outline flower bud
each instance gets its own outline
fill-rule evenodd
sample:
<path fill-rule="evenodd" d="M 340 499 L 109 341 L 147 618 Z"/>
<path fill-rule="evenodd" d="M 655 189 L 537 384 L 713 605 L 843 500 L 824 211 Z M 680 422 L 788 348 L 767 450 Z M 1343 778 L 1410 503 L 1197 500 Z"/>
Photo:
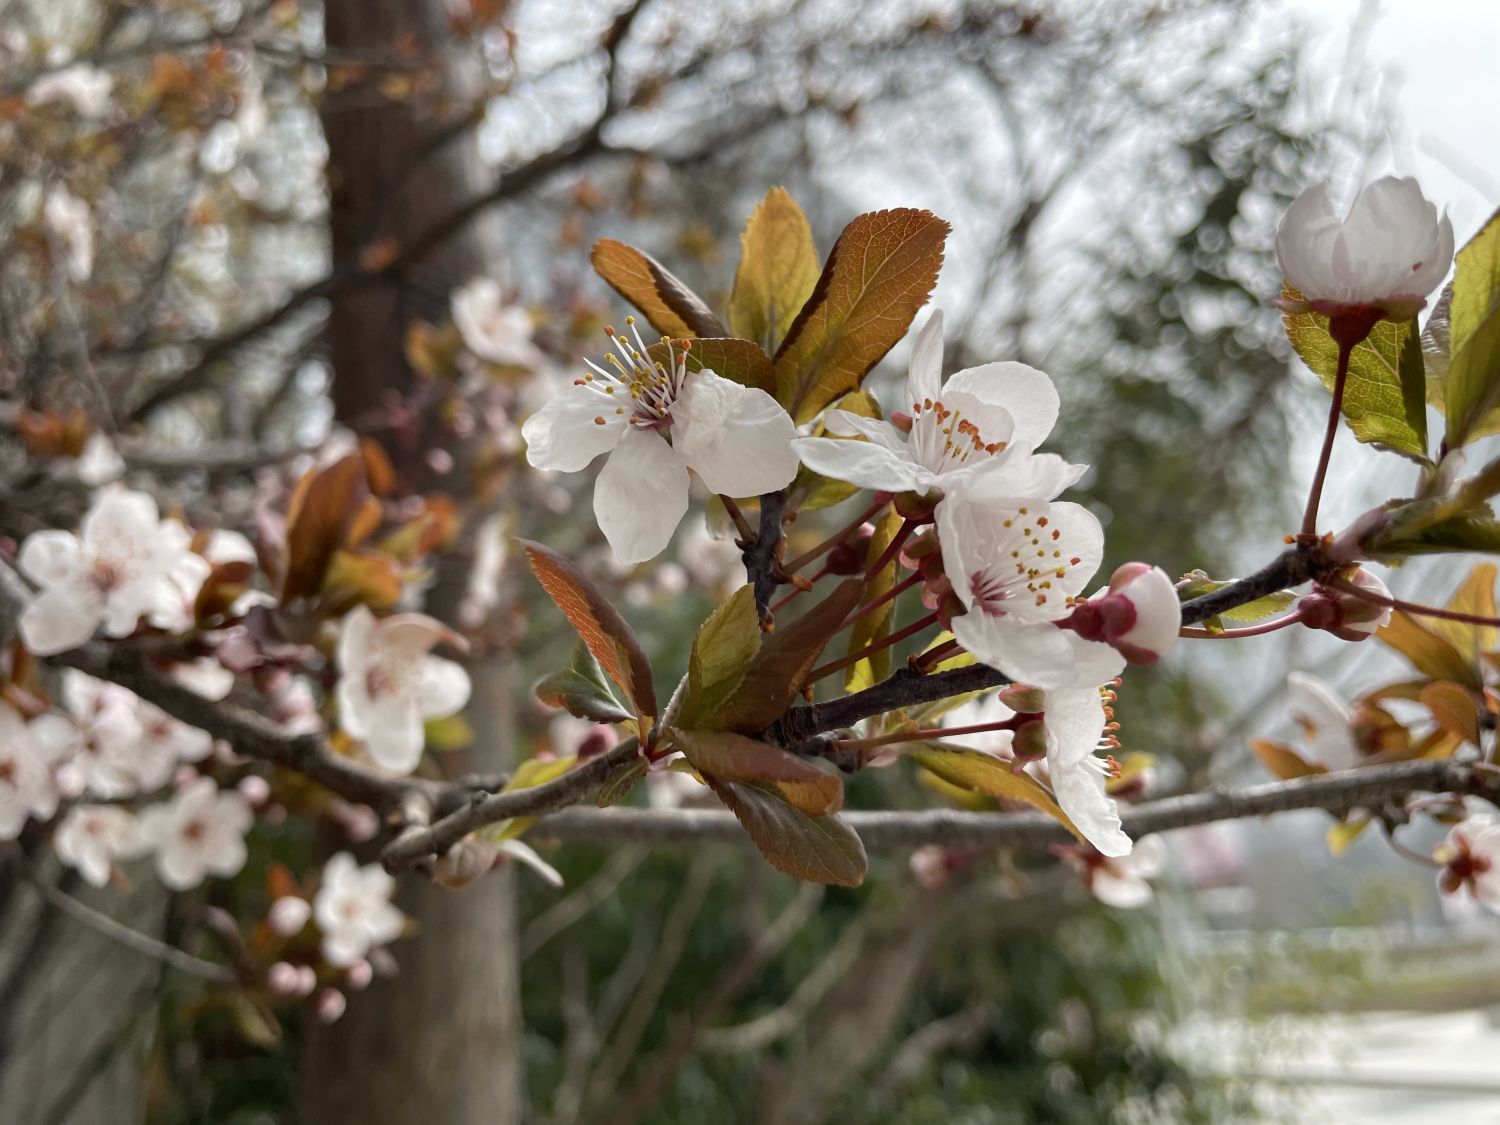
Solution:
<path fill-rule="evenodd" d="M 470 884 L 489 872 L 495 865 L 499 855 L 499 848 L 495 843 L 472 835 L 463 839 L 437 860 L 433 873 L 434 881 L 449 889 L 460 889 Z"/>
<path fill-rule="evenodd" d="M 318 992 L 313 1001 L 314 1009 L 319 1020 L 325 1024 L 332 1024 L 341 1018 L 347 1008 L 347 1002 L 343 993 L 331 988 L 324 988 Z"/>
<path fill-rule="evenodd" d="M 360 960 L 347 969 L 345 979 L 346 987 L 355 991 L 361 991 L 369 986 L 373 979 L 374 973 L 373 968 L 368 960 Z"/>
<path fill-rule="evenodd" d="M 1143 665 L 1154 663 L 1175 645 L 1181 625 L 1181 606 L 1174 583 L 1163 569 L 1141 562 L 1123 564 L 1114 572 L 1107 589 L 1078 604 L 1065 624 L 1086 640 L 1106 643 L 1117 649 L 1130 663 Z"/>
<path fill-rule="evenodd" d="M 270 991 L 276 995 L 288 997 L 300 995 L 299 985 L 300 975 L 296 966 L 284 961 L 280 961 L 271 965 L 267 971 L 266 984 Z"/>
<path fill-rule="evenodd" d="M 1329 586 L 1318 584 L 1298 601 L 1297 608 L 1304 625 L 1309 628 L 1327 631 L 1347 641 L 1356 642 L 1366 639 L 1390 621 L 1392 611 L 1390 607 Z M 1381 598 L 1390 598 L 1390 592 L 1380 579 L 1364 569 L 1359 569 L 1347 580 L 1352 584 Z"/>
<path fill-rule="evenodd" d="M 997 694 L 998 700 L 1011 710 L 1020 714 L 1032 714 L 1044 712 L 1046 705 L 1046 693 L 1043 689 L 1020 683 L 1013 683 L 1005 686 Z"/>
<path fill-rule="evenodd" d="M 840 542 L 830 550 L 826 560 L 826 565 L 829 573 L 841 576 L 851 576 L 861 574 L 865 571 L 869 543 L 874 533 L 873 525 L 865 522 L 852 535 Z"/>
<path fill-rule="evenodd" d="M 294 896 L 283 896 L 273 901 L 267 916 L 267 922 L 273 933 L 282 938 L 289 938 L 301 932 L 311 917 L 312 909 L 311 904 L 302 898 Z"/>
<path fill-rule="evenodd" d="M 1015 758 L 1022 762 L 1044 759 L 1048 749 L 1048 737 L 1044 719 L 1037 718 L 1023 723 L 1016 729 L 1011 744 L 1011 750 Z"/>

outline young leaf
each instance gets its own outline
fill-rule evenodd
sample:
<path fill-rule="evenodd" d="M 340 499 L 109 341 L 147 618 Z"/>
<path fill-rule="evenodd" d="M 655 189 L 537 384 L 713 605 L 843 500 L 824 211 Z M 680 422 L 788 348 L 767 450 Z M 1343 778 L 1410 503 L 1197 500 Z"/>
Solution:
<path fill-rule="evenodd" d="M 742 250 L 729 305 L 729 324 L 734 335 L 755 342 L 773 353 L 812 293 L 819 277 L 819 262 L 807 218 L 787 190 L 774 186 L 752 212 L 740 241 Z"/>
<path fill-rule="evenodd" d="M 936 284 L 949 224 L 926 211 L 903 208 L 860 215 L 845 228 L 830 254 L 815 289 L 789 329 L 775 357 L 778 399 L 800 424 L 810 420 L 842 393 L 857 388 L 867 373 L 903 335 Z"/>
<path fill-rule="evenodd" d="M 868 859 L 863 845 L 857 834 L 836 815 L 812 817 L 795 808 L 775 792 L 752 783 L 706 779 L 717 796 L 731 810 L 768 862 L 779 870 L 805 881 L 842 886 L 859 886 L 868 870 Z"/>
<path fill-rule="evenodd" d="M 747 665 L 760 648 L 761 635 L 752 585 L 748 584 L 741 588 L 705 620 L 694 640 L 689 660 L 687 684 L 674 718 L 674 724 L 691 729 L 701 725 L 701 720 L 717 711 L 738 685 Z"/>
<path fill-rule="evenodd" d="M 621 690 L 639 718 L 654 721 L 658 713 L 650 663 L 629 626 L 591 581 L 570 561 L 547 547 L 527 540 L 518 540 L 525 551 L 534 574 L 581 638 L 599 665 Z"/>
<path fill-rule="evenodd" d="M 591 261 L 597 273 L 623 297 L 637 308 L 660 333 L 674 337 L 726 337 L 731 334 L 697 295 L 650 256 L 635 248 L 612 239 L 604 238 L 596 241 L 591 254 Z"/>
<path fill-rule="evenodd" d="M 1445 608 L 1456 612 L 1491 618 L 1497 617 L 1495 587 L 1498 571 L 1492 563 L 1475 565 L 1447 602 Z M 1495 650 L 1500 644 L 1500 631 L 1493 627 L 1459 621 L 1431 618 L 1424 621 L 1425 628 L 1448 641 L 1469 664 L 1477 665 L 1481 653 Z"/>
<path fill-rule="evenodd" d="M 1071 821 L 1042 786 L 1024 772 L 1018 773 L 999 759 L 979 751 L 941 743 L 924 743 L 920 749 L 908 751 L 906 757 L 950 784 L 998 798 L 1024 802 L 1054 818 L 1066 829 L 1081 840 L 1081 836 Z"/>
<path fill-rule="evenodd" d="M 853 653 L 889 636 L 894 601 L 889 601 L 856 622 L 851 628 L 847 651 Z M 846 670 L 844 678 L 845 692 L 853 692 L 869 686 L 889 675 L 891 664 L 891 650 L 887 648 L 857 662 Z M 878 522 L 868 545 L 866 566 L 873 565 L 884 553 L 905 521 L 893 505 Z M 868 583 L 864 601 L 873 601 L 888 593 L 895 584 L 901 568 L 893 561 Z"/>
<path fill-rule="evenodd" d="M 1478 667 L 1470 665 L 1449 641 L 1436 635 L 1403 610 L 1394 610 L 1389 622 L 1377 631 L 1376 637 L 1407 658 L 1417 670 L 1432 680 L 1456 682 L 1477 690 L 1483 689 Z"/>
<path fill-rule="evenodd" d="M 648 773 L 650 763 L 643 756 L 636 756 L 618 767 L 604 782 L 598 792 L 596 799 L 597 806 L 601 808 L 611 807 L 624 799 Z"/>
<path fill-rule="evenodd" d="M 686 354 L 685 364 L 688 371 L 708 369 L 722 377 L 745 386 L 762 390 L 775 395 L 775 379 L 771 358 L 759 345 L 748 340 L 732 338 L 698 338 L 693 340 Z M 648 346 L 648 355 L 657 362 L 666 365 L 671 361 L 666 344 L 660 342 Z"/>
<path fill-rule="evenodd" d="M 824 816 L 838 811 L 842 806 L 843 786 L 840 778 L 780 748 L 736 734 L 678 730 L 673 738 L 691 765 L 703 776 L 723 782 L 752 782 L 771 786 L 791 805 L 810 816 Z"/>
<path fill-rule="evenodd" d="M 611 689 L 599 665 L 586 645 L 579 644 L 568 667 L 541 680 L 534 689 L 536 697 L 546 705 L 564 709 L 574 716 L 600 723 L 622 722 L 632 718 L 631 712 L 624 707 Z"/>
<path fill-rule="evenodd" d="M 1422 360 L 1420 339 L 1415 318 L 1408 323 L 1379 322 L 1367 338 L 1353 349 L 1341 412 L 1360 442 L 1379 444 L 1423 464 L 1428 463 L 1424 380 L 1420 374 Z M 1331 391 L 1335 381 L 1339 348 L 1328 332 L 1328 318 L 1316 313 L 1287 314 L 1282 318 L 1289 339 L 1304 362 Z M 1282 295 L 1289 300 L 1301 300 L 1301 294 L 1287 286 Z"/>
<path fill-rule="evenodd" d="M 1500 553 L 1500 521 L 1495 518 L 1488 505 L 1481 505 L 1468 512 L 1434 521 L 1419 520 L 1407 525 L 1394 520 L 1386 531 L 1373 537 L 1364 545 L 1372 558 L 1401 558 L 1411 555 L 1463 551 Z M 1426 505 L 1426 500 L 1400 506 L 1398 510 Z"/>
<path fill-rule="evenodd" d="M 335 552 L 345 545 L 351 526 L 367 495 L 364 464 L 360 456 L 352 454 L 321 470 L 310 470 L 298 483 L 289 503 L 286 521 L 287 559 L 281 594 L 283 605 L 298 597 L 310 597 L 320 589 L 325 571 Z"/>
<path fill-rule="evenodd" d="M 1458 252 L 1447 319 L 1448 368 L 1443 383 L 1448 446 L 1455 449 L 1477 436 L 1500 429 L 1500 315 L 1500 211 L 1495 212 L 1478 234 Z"/>
<path fill-rule="evenodd" d="M 1286 611 L 1296 602 L 1296 595 L 1281 590 L 1224 612 L 1202 622 L 1203 627 L 1212 632 L 1220 632 L 1225 628 L 1223 620 L 1228 619 L 1238 625 L 1254 624 Z M 1181 600 L 1186 601 L 1208 594 L 1231 584 L 1227 581 L 1211 579 L 1201 568 L 1184 575 L 1185 584 L 1179 587 L 1178 593 Z"/>
<path fill-rule="evenodd" d="M 1327 830 L 1326 837 L 1331 854 L 1336 857 L 1343 855 L 1374 819 L 1370 814 L 1363 814 L 1336 823 Z"/>
<path fill-rule="evenodd" d="M 1326 768 L 1319 764 L 1309 762 L 1294 750 L 1284 744 L 1263 739 L 1251 739 L 1250 744 L 1251 750 L 1263 766 L 1278 779 L 1286 780 L 1326 773 Z"/>
<path fill-rule="evenodd" d="M 783 715 L 799 694 L 802 683 L 847 615 L 860 600 L 863 588 L 862 580 L 851 578 L 842 583 L 823 601 L 786 627 L 778 629 L 764 639 L 757 653 L 747 666 L 738 686 L 717 715 L 706 717 L 712 720 L 711 729 L 754 733 L 764 729 Z"/>
<path fill-rule="evenodd" d="M 1478 702 L 1472 693 L 1461 686 L 1450 682 L 1436 682 L 1425 685 L 1421 692 L 1421 702 L 1429 709 L 1438 727 L 1459 739 L 1476 747 L 1480 746 L 1480 718 Z"/>

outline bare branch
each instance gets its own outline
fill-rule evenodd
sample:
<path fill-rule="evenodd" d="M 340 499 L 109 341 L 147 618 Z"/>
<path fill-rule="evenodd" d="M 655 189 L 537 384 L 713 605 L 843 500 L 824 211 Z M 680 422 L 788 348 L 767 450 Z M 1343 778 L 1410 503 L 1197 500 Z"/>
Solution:
<path fill-rule="evenodd" d="M 1461 762 L 1424 760 L 1365 767 L 1275 783 L 1164 798 L 1122 810 L 1123 826 L 1131 838 L 1219 821 L 1266 816 L 1301 809 L 1320 809 L 1339 814 L 1357 808 L 1378 807 L 1416 792 L 1471 794 L 1493 800 L 1500 796 L 1500 781 Z M 1053 818 L 1033 813 L 983 813 L 940 809 L 907 812 L 847 811 L 840 814 L 870 848 L 896 849 L 935 844 L 955 848 L 1047 845 L 1072 839 Z M 533 830 L 538 835 L 564 841 L 668 843 L 749 843 L 733 814 L 719 810 L 576 809 L 555 813 Z"/>
<path fill-rule="evenodd" d="M 233 972 L 225 966 L 199 958 L 133 929 L 96 910 L 54 886 L 40 879 L 31 879 L 31 884 L 46 901 L 74 920 L 126 948 L 131 949 L 191 975 L 217 983 L 230 984 L 236 980 Z"/>

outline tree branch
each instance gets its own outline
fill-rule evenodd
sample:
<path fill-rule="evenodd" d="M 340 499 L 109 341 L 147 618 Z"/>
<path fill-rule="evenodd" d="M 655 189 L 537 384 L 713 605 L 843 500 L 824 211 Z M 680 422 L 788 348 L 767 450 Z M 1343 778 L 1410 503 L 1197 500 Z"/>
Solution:
<path fill-rule="evenodd" d="M 1460 762 L 1424 760 L 1361 768 L 1229 790 L 1219 790 L 1149 801 L 1121 811 L 1125 831 L 1133 838 L 1212 822 L 1257 817 L 1304 809 L 1320 809 L 1335 813 L 1380 805 L 1415 792 L 1470 794 L 1493 800 L 1500 795 L 1500 785 L 1491 777 Z M 951 848 L 1033 846 L 1067 842 L 1072 839 L 1056 820 L 1037 813 L 985 813 L 940 809 L 915 811 L 847 811 L 840 814 L 870 848 L 894 849 L 936 844 Z M 668 843 L 749 843 L 733 814 L 723 810 L 574 809 L 551 814 L 534 831 L 537 835 L 562 841 Z"/>

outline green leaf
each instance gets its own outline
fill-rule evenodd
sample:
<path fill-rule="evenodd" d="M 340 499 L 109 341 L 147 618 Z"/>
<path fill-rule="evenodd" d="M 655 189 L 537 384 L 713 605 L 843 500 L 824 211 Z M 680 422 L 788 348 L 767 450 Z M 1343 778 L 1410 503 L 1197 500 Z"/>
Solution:
<path fill-rule="evenodd" d="M 944 242 L 951 227 L 927 211 L 903 208 L 860 215 L 846 227 L 831 252 L 812 295 L 797 316 L 774 358 L 779 400 L 800 424 L 808 422 L 840 395 L 858 387 L 865 376 L 906 332 L 916 313 L 928 299 L 942 264 Z"/>
<path fill-rule="evenodd" d="M 624 799 L 648 773 L 650 764 L 646 758 L 639 755 L 621 764 L 604 782 L 596 795 L 596 805 L 601 808 L 609 807 Z"/>
<path fill-rule="evenodd" d="M 731 334 L 709 309 L 705 302 L 656 260 L 638 249 L 612 239 L 604 238 L 596 241 L 591 254 L 591 261 L 597 273 L 624 298 L 637 308 L 660 333 L 677 338 L 690 337 L 726 337 Z"/>
<path fill-rule="evenodd" d="M 710 370 L 724 378 L 745 386 L 763 390 L 775 395 L 775 379 L 771 358 L 760 345 L 744 339 L 728 338 L 699 338 L 693 340 L 686 354 L 685 364 L 688 371 Z M 661 342 L 647 346 L 650 358 L 666 367 L 671 361 L 667 346 Z"/>
<path fill-rule="evenodd" d="M 523 539 L 518 539 L 538 580 L 574 628 L 602 669 L 626 696 L 640 721 L 643 735 L 659 713 L 649 661 L 630 627 L 592 582 L 569 560 L 546 546 Z"/>
<path fill-rule="evenodd" d="M 549 706 L 565 709 L 574 716 L 600 723 L 615 723 L 632 719 L 632 713 L 620 702 L 607 681 L 602 670 L 586 645 L 579 644 L 568 667 L 545 678 L 537 684 L 534 690 L 538 699 Z"/>
<path fill-rule="evenodd" d="M 461 713 L 441 718 L 429 719 L 424 722 L 424 739 L 426 748 L 430 751 L 439 752 L 447 752 L 465 748 L 472 744 L 475 736 L 472 728 Z"/>
<path fill-rule="evenodd" d="M 851 627 L 847 652 L 854 653 L 889 635 L 895 602 L 894 598 L 863 617 Z M 845 691 L 850 693 L 870 686 L 889 675 L 891 666 L 891 650 L 887 648 L 858 661 L 844 672 Z M 890 506 L 877 524 L 869 543 L 866 558 L 867 567 L 881 558 L 905 522 L 894 506 Z M 889 592 L 895 584 L 901 568 L 894 560 L 867 583 L 864 602 L 873 601 Z"/>
<path fill-rule="evenodd" d="M 798 697 L 804 680 L 843 621 L 859 601 L 863 590 L 863 580 L 852 578 L 842 583 L 824 600 L 795 621 L 764 638 L 758 651 L 747 667 L 739 684 L 718 714 L 707 717 L 712 724 L 707 729 L 754 733 L 764 729 L 781 717 Z"/>
<path fill-rule="evenodd" d="M 1357 440 L 1379 445 L 1427 465 L 1425 378 L 1420 374 L 1422 361 L 1420 337 L 1415 319 L 1405 323 L 1379 321 L 1366 339 L 1353 349 L 1342 407 L 1343 414 Z M 1298 354 L 1331 392 L 1335 381 L 1339 349 L 1328 331 L 1328 318 L 1315 312 L 1284 314 L 1283 321 L 1288 336 Z M 1287 286 L 1282 295 L 1289 301 L 1302 300 L 1299 292 Z"/>
<path fill-rule="evenodd" d="M 1223 620 L 1227 619 L 1238 625 L 1254 624 L 1286 611 L 1296 602 L 1297 596 L 1290 592 L 1278 591 L 1207 619 L 1200 624 L 1210 632 L 1222 632 L 1225 627 Z M 1228 581 L 1211 579 L 1201 568 L 1184 575 L 1186 584 L 1179 587 L 1179 598 L 1185 602 L 1205 595 L 1232 584 Z"/>
<path fill-rule="evenodd" d="M 798 879 L 817 883 L 853 887 L 862 883 L 869 867 L 863 841 L 838 815 L 812 817 L 789 804 L 778 792 L 753 783 L 725 781 L 705 778 L 717 796 L 733 812 L 764 857 L 774 867 Z"/>
<path fill-rule="evenodd" d="M 1500 341 L 1500 211 L 1495 212 L 1475 237 L 1459 251 L 1447 310 L 1448 367 L 1443 383 L 1448 446 L 1453 449 L 1480 435 L 1500 431 Z"/>
<path fill-rule="evenodd" d="M 1495 518 L 1488 505 L 1481 505 L 1468 512 L 1431 522 L 1423 521 L 1414 528 L 1394 524 L 1364 545 L 1372 558 L 1398 558 L 1412 555 L 1468 551 L 1500 554 L 1500 521 Z"/>
<path fill-rule="evenodd" d="M 731 331 L 737 336 L 754 342 L 773 353 L 815 288 L 819 275 L 819 260 L 806 216 L 787 191 L 774 186 L 752 212 L 741 239 L 741 257 L 735 278 L 728 311 Z"/>
<path fill-rule="evenodd" d="M 1013 770 L 1010 765 L 989 754 L 944 743 L 922 743 L 920 749 L 910 750 L 906 755 L 917 764 L 950 784 L 993 797 L 1025 802 L 1052 817 L 1079 839 L 1083 838 L 1067 816 L 1043 787 L 1026 773 Z"/>
<path fill-rule="evenodd" d="M 843 800 L 843 785 L 840 777 L 778 747 L 733 733 L 677 730 L 673 735 L 673 743 L 681 748 L 689 763 L 704 777 L 726 782 L 737 781 L 768 785 L 790 804 L 810 816 L 823 816 L 839 811 Z"/>
<path fill-rule="evenodd" d="M 686 687 L 673 719 L 674 725 L 691 729 L 699 726 L 702 718 L 718 711 L 740 682 L 747 666 L 760 648 L 761 634 L 752 584 L 745 584 L 705 620 L 693 642 L 689 663 Z"/>

